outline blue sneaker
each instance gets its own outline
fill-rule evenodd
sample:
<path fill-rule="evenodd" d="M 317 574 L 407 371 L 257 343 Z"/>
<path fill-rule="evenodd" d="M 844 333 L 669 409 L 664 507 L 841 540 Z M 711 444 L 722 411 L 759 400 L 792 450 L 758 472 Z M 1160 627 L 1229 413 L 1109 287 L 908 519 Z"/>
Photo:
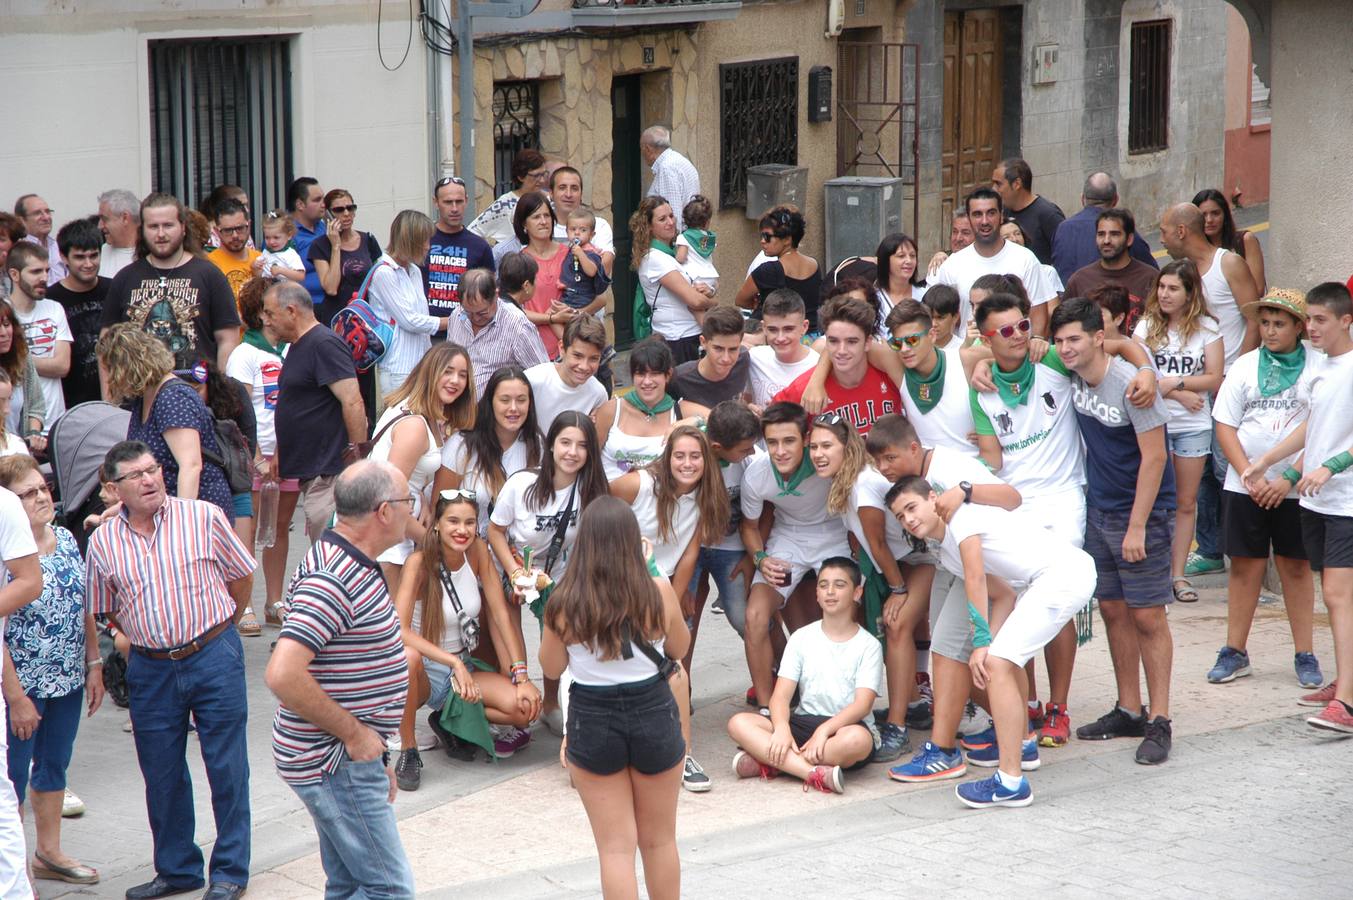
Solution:
<path fill-rule="evenodd" d="M 961 777 L 967 772 L 962 753 L 957 750 L 946 752 L 927 741 L 916 755 L 907 763 L 890 768 L 888 772 L 890 779 L 907 783 L 920 783 Z"/>
<path fill-rule="evenodd" d="M 1000 806 L 1019 807 L 1028 807 L 1032 802 L 1032 792 L 1027 778 L 1022 777 L 1019 787 L 1012 791 L 1005 788 L 994 774 L 992 777 L 962 784 L 956 786 L 956 795 L 963 804 L 971 808 L 978 809 Z"/>
<path fill-rule="evenodd" d="M 969 751 L 967 755 L 967 762 L 977 766 L 987 768 L 996 768 L 999 763 L 999 749 L 997 744 L 993 743 L 989 746 Z M 1036 770 L 1042 765 L 1038 752 L 1038 743 L 1036 738 L 1027 738 L 1022 741 L 1021 766 L 1022 770 L 1029 771 Z"/>
<path fill-rule="evenodd" d="M 907 729 L 885 721 L 879 728 L 880 742 L 871 755 L 870 761 L 877 763 L 895 761 L 909 748 L 909 738 Z"/>
<path fill-rule="evenodd" d="M 1247 652 L 1236 650 L 1228 646 L 1223 646 L 1219 651 L 1215 665 L 1207 674 L 1207 680 L 1211 683 L 1218 684 L 1231 682 L 1240 677 L 1249 676 L 1252 672 Z"/>
<path fill-rule="evenodd" d="M 1319 688 L 1323 683 L 1323 675 L 1318 660 L 1312 652 L 1300 652 L 1295 654 L 1295 668 L 1299 685 L 1305 688 Z"/>
<path fill-rule="evenodd" d="M 976 750 L 994 746 L 996 741 L 994 723 L 986 728 L 972 735 L 960 738 L 960 746 L 965 750 Z"/>

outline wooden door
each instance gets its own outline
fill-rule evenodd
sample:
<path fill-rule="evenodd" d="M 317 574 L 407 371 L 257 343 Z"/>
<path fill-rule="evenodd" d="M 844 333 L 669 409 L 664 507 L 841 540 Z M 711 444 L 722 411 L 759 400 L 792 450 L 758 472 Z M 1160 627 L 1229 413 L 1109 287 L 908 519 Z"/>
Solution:
<path fill-rule="evenodd" d="M 616 256 L 613 269 L 614 325 L 616 346 L 624 348 L 633 342 L 632 318 L 636 276 L 631 269 L 632 240 L 628 222 L 643 196 L 641 182 L 643 163 L 638 150 L 641 130 L 640 75 L 614 77 L 611 95 L 613 112 L 612 205 L 614 240 Z"/>
<path fill-rule="evenodd" d="M 941 194 L 942 212 L 940 245 L 947 248 L 950 218 L 965 196 L 977 187 L 990 184 L 991 173 L 1001 156 L 1002 93 L 1000 27 L 999 11 L 993 8 L 946 13 L 944 29 L 943 79 L 943 125 L 941 167 L 942 189 Z"/>

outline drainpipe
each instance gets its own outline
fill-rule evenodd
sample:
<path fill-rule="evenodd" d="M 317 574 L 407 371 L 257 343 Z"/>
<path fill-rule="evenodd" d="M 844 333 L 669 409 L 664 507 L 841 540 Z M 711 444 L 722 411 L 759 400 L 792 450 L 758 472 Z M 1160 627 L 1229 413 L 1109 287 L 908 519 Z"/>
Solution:
<path fill-rule="evenodd" d="M 451 87 L 453 79 L 450 55 L 428 49 L 428 120 L 431 126 L 429 137 L 432 183 L 455 172 L 453 152 L 454 148 L 453 121 L 454 113 Z M 439 12 L 443 7 L 434 3 L 427 10 L 426 15 L 436 23 L 443 25 L 449 30 L 450 21 L 439 22 Z"/>

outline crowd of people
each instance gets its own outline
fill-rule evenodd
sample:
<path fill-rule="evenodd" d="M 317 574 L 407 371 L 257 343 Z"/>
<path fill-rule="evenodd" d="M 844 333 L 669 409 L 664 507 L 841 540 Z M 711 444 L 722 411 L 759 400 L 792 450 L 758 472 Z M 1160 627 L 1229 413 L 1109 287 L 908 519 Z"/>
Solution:
<path fill-rule="evenodd" d="M 354 194 L 299 177 L 257 232 L 245 191 L 222 185 L 194 211 L 172 195 L 111 190 L 58 229 L 43 197 L 27 193 L 0 220 L 1 552 L 10 789 L 0 790 L 0 895 L 26 896 L 30 877 L 94 884 L 100 874 L 61 851 L 60 819 L 83 808 L 65 780 L 80 719 L 104 701 L 105 637 L 124 660 L 130 719 L 154 844 L 154 880 L 126 891 L 135 900 L 201 889 L 213 900 L 240 896 L 249 882 L 250 816 L 243 640 L 278 628 L 265 679 L 278 700 L 272 728 L 275 768 L 313 816 L 330 896 L 413 896 L 413 874 L 395 826 L 394 796 L 421 786 L 420 718 L 450 758 L 509 757 L 549 732 L 593 826 L 606 897 L 635 897 L 637 849 L 651 896 L 677 896 L 676 797 L 714 787 L 691 742 L 690 683 L 704 610 L 725 619 L 745 645 L 748 707 L 726 724 L 732 747 L 699 746 L 702 759 L 727 752 L 737 778 L 794 778 L 807 790 L 838 794 L 871 763 L 900 783 L 990 775 L 956 785 L 957 799 L 969 807 L 1028 806 L 1041 753 L 1071 741 L 1070 684 L 1093 602 L 1102 614 L 1117 686 L 1106 713 L 1073 729 L 1077 740 L 1135 739 L 1137 763 L 1161 765 L 1172 752 L 1170 603 L 1198 601 L 1191 577 L 1229 565 L 1225 644 L 1206 680 L 1221 684 L 1252 673 L 1246 645 L 1270 555 L 1283 585 L 1298 684 L 1316 730 L 1353 734 L 1353 310 L 1345 284 L 1269 289 L 1259 242 L 1236 229 L 1226 197 L 1211 189 L 1160 214 L 1160 238 L 1172 262 L 1158 266 L 1108 173 L 1091 174 L 1072 218 L 1037 193 L 1024 160 L 1005 160 L 954 216 L 948 249 L 926 259 L 916 238 L 895 233 L 827 272 L 801 249 L 809 224 L 800 209 L 778 205 L 758 219 L 761 253 L 747 265 L 722 258 L 695 169 L 656 127 L 641 138 L 654 186 L 629 221 L 637 294 L 608 303 L 616 256 L 613 227 L 585 205 L 580 171 L 527 149 L 512 164 L 515 187 L 466 224 L 467 184 L 443 177 L 430 198 L 437 215 L 399 211 L 384 245 L 357 226 Z M 50 432 L 66 410 L 102 398 L 131 412 L 127 431 L 100 466 L 104 507 L 80 522 L 58 518 L 44 470 Z M 200 738 L 218 838 L 204 869 L 184 748 L 190 729 Z M 360 300 L 389 328 L 375 362 L 330 325 Z M 605 313 L 631 305 L 642 338 L 624 357 L 630 387 L 616 391 Z M 1320 576 L 1341 680 L 1326 682 L 1313 651 L 1314 576 Z M 289 571 L 289 525 L 299 509 L 309 549 Z M 19 813 L 27 795 L 38 840 L 29 860 Z"/>

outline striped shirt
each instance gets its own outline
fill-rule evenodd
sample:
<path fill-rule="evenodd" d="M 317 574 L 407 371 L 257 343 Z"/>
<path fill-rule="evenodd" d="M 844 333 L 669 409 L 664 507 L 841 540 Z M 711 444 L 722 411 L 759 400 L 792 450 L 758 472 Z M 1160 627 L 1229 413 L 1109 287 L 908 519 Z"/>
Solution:
<path fill-rule="evenodd" d="M 699 173 L 689 160 L 671 148 L 666 148 L 655 160 L 651 167 L 653 179 L 647 192 L 647 196 L 658 196 L 668 201 L 676 219 L 678 233 L 684 229 L 683 209 L 692 197 L 700 192 Z"/>
<path fill-rule="evenodd" d="M 408 687 L 408 673 L 399 621 L 379 565 L 331 529 L 309 549 L 297 570 L 286 599 L 288 611 L 280 637 L 296 641 L 315 653 L 307 670 L 329 697 L 354 717 L 386 738 L 398 731 Z M 291 784 L 318 784 L 324 774 L 332 774 L 346 757 L 342 741 L 281 704 L 273 722 L 273 753 L 279 775 Z"/>
<path fill-rule="evenodd" d="M 450 317 L 447 333 L 447 341 L 465 347 L 470 355 L 475 381 L 476 397 L 481 396 L 484 386 L 499 368 L 509 365 L 516 365 L 526 369 L 549 360 L 536 327 L 511 300 L 499 299 L 493 320 L 476 332 L 466 312 L 459 309 Z"/>
<path fill-rule="evenodd" d="M 167 497 L 153 517 L 153 532 L 148 537 L 133 530 L 126 510 L 98 527 L 90 538 L 86 555 L 87 607 L 91 614 L 113 614 L 133 645 L 154 649 L 169 649 L 182 646 L 235 614 L 236 603 L 227 590 L 227 583 L 244 578 L 256 569 L 258 565 L 235 533 L 220 506 L 204 501 Z"/>

